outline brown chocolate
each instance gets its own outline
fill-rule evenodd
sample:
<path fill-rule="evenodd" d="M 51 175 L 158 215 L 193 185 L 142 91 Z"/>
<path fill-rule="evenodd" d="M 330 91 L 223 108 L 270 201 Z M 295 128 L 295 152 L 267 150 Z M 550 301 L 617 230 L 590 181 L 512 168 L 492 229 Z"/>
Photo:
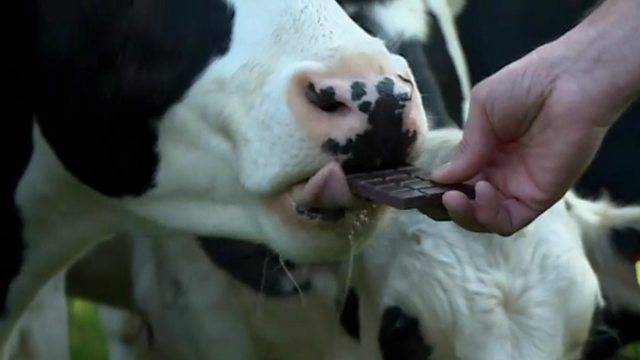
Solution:
<path fill-rule="evenodd" d="M 448 185 L 438 184 L 430 180 L 426 172 L 412 165 L 393 169 L 354 174 L 347 176 L 347 182 L 352 192 L 361 197 L 402 210 L 411 209 L 417 209 L 438 220 L 448 219 L 447 213 L 442 204 L 442 195 L 448 191 L 457 190 L 462 192 L 472 199 L 475 197 L 474 189 L 471 185 L 462 184 Z"/>

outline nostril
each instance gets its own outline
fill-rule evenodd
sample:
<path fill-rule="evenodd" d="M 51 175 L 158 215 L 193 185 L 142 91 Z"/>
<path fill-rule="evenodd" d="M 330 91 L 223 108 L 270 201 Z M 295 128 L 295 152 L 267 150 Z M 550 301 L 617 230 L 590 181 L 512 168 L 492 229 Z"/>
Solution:
<path fill-rule="evenodd" d="M 306 88 L 305 95 L 309 102 L 324 112 L 331 113 L 343 112 L 349 110 L 348 106 L 344 103 L 337 100 L 336 95 L 335 89 L 332 87 L 328 87 L 321 89 L 317 91 L 315 86 L 313 83 L 309 83 Z"/>
<path fill-rule="evenodd" d="M 412 82 L 410 78 L 410 77 L 403 76 L 402 74 L 397 74 L 397 77 L 404 82 L 412 86 L 413 86 Z"/>
<path fill-rule="evenodd" d="M 404 93 L 400 95 L 403 95 L 401 100 L 405 101 L 409 101 L 412 99 L 413 95 L 414 87 L 412 82 L 411 79 L 400 74 L 397 74 L 397 77 L 402 81 L 410 86 L 410 93 L 408 94 Z"/>

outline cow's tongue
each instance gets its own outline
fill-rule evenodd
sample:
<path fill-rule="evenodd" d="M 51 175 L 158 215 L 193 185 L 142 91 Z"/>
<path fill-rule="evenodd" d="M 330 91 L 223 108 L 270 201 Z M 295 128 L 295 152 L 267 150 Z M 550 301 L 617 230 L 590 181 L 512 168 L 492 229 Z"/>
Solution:
<path fill-rule="evenodd" d="M 352 196 L 348 186 L 346 176 L 339 163 L 334 161 L 328 163 L 323 167 L 304 184 L 293 189 L 292 197 L 296 204 L 307 208 L 336 209 L 348 207 L 352 201 Z"/>

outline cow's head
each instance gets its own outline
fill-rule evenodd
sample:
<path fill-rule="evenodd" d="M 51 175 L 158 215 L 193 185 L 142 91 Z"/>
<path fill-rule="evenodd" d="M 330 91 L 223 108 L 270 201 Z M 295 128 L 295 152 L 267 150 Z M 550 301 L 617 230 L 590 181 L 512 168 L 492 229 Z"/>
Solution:
<path fill-rule="evenodd" d="M 42 132 L 66 168 L 83 183 L 109 197 L 119 197 L 127 208 L 164 226 L 201 235 L 214 235 L 254 241 L 261 239 L 288 258 L 307 261 L 345 256 L 368 237 L 384 210 L 350 196 L 344 173 L 399 165 L 413 160 L 426 130 L 425 113 L 411 72 L 404 59 L 389 53 L 382 42 L 363 32 L 333 0 L 249 1 L 198 0 L 185 5 L 182 1 L 120 1 L 100 5 L 70 0 L 64 5 L 73 9 L 57 17 L 60 4 L 43 5 L 46 20 L 40 48 L 45 58 L 38 119 Z"/>
<path fill-rule="evenodd" d="M 376 334 L 380 349 L 386 358 L 481 359 L 598 359 L 611 357 L 625 344 L 640 339 L 637 323 L 640 313 L 640 287 L 637 283 L 633 264 L 639 259 L 640 208 L 636 206 L 617 207 L 605 201 L 587 201 L 570 194 L 522 231 L 510 238 L 503 238 L 493 235 L 468 233 L 449 224 L 431 222 L 418 214 L 393 215 L 392 222 L 396 226 L 388 228 L 365 254 L 365 263 L 372 279 L 368 284 L 379 291 L 379 326 Z M 430 139 L 429 143 L 446 144 L 440 139 Z"/>
<path fill-rule="evenodd" d="M 452 225 L 432 222 L 420 218 L 418 213 L 412 220 L 406 214 L 404 221 L 410 221 L 408 233 L 403 239 L 395 237 L 390 242 L 404 245 L 389 245 L 398 252 L 385 255 L 394 260 L 387 260 L 387 272 L 380 308 L 382 321 L 378 336 L 381 349 L 386 355 L 401 350 L 394 341 L 393 331 L 409 331 L 401 328 L 391 331 L 398 321 L 406 323 L 406 318 L 413 319 L 412 341 L 425 343 L 420 349 L 429 349 L 433 359 L 578 359 L 587 340 L 593 312 L 600 302 L 598 282 L 583 251 L 578 227 L 560 207 L 556 206 L 519 235 L 507 239 L 493 235 L 468 233 Z M 387 313 L 394 309 L 401 309 L 405 317 L 390 323 L 390 317 Z"/>
<path fill-rule="evenodd" d="M 434 359 L 515 359 L 579 359 L 590 342 L 594 311 L 604 306 L 597 275 L 603 275 L 585 250 L 598 243 L 610 248 L 609 235 L 612 228 L 637 226 L 640 214 L 637 207 L 614 208 L 608 204 L 582 200 L 571 193 L 562 202 L 557 204 L 525 229 L 510 238 L 468 232 L 450 223 L 433 222 L 417 212 L 394 212 L 387 227 L 365 251 L 362 258 L 365 268 L 364 289 L 373 289 L 375 294 L 366 294 L 369 299 L 376 299 L 378 325 L 362 328 L 369 344 L 376 341 L 385 357 L 424 358 L 427 353 Z M 436 130 L 429 133 L 425 155 L 415 163 L 429 170 L 451 159 L 461 136 L 460 130 Z M 626 294 L 640 290 L 635 284 L 626 285 Z M 627 261 L 625 266 L 632 274 L 633 264 Z M 605 299 L 610 294 L 604 284 Z M 626 296 L 632 301 L 638 298 Z"/>

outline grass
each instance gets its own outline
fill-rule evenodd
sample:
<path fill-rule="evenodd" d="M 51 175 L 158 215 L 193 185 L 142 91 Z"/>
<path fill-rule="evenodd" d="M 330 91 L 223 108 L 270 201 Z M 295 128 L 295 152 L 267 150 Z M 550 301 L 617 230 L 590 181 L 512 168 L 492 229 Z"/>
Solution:
<path fill-rule="evenodd" d="M 86 301 L 75 299 L 70 299 L 69 313 L 70 325 L 69 330 L 71 353 L 71 360 L 108 360 L 107 343 L 100 324 L 100 320 L 95 306 L 91 303 Z"/>
<path fill-rule="evenodd" d="M 623 354 L 629 358 L 632 359 L 636 360 L 640 359 L 640 343 L 636 344 L 633 344 L 629 346 L 625 349 L 623 350 Z"/>

